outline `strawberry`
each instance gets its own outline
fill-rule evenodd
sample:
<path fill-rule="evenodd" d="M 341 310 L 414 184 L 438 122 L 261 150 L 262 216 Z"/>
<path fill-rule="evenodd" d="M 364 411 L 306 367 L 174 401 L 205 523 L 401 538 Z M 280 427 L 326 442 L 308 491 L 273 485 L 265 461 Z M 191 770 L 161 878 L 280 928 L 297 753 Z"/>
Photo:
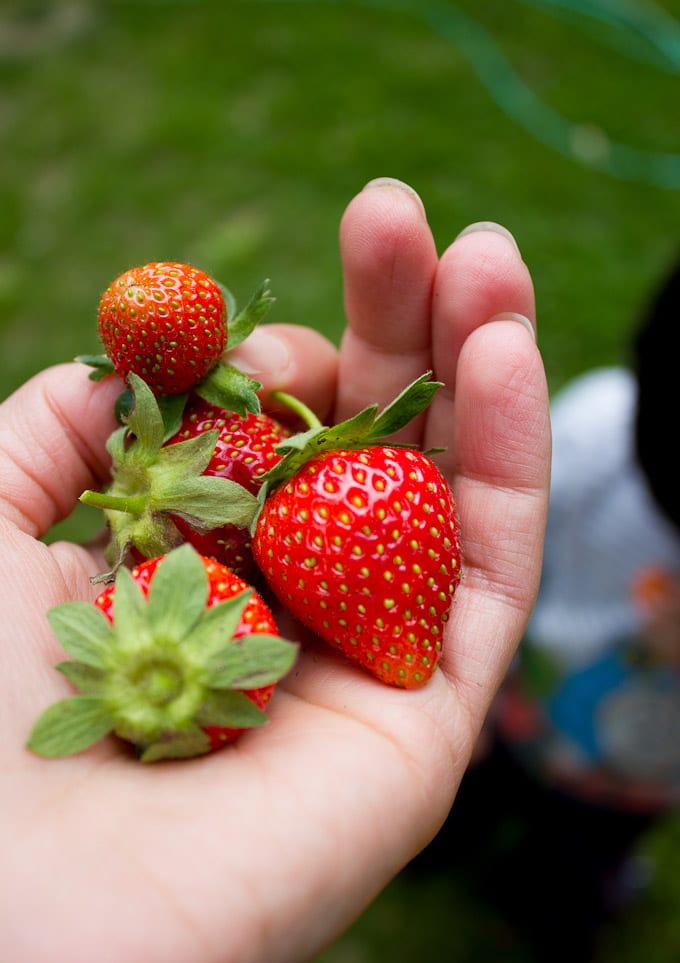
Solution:
<path fill-rule="evenodd" d="M 256 291 L 244 309 L 238 311 L 235 299 L 228 289 L 197 268 L 181 263 L 152 262 L 146 265 L 129 269 L 112 282 L 101 297 L 98 315 L 98 329 L 106 355 L 81 355 L 76 358 L 94 369 L 89 377 L 98 380 L 114 371 L 128 383 L 132 374 L 141 377 L 158 397 L 185 395 L 191 388 L 210 402 L 241 413 L 259 412 L 258 383 L 228 363 L 228 351 L 240 344 L 253 330 L 273 302 L 266 280 Z"/>
<path fill-rule="evenodd" d="M 143 762 L 202 755 L 235 740 L 245 729 L 259 726 L 268 721 L 264 712 L 275 686 L 294 664 L 297 646 L 279 637 L 272 614 L 261 598 L 227 568 L 198 554 L 187 544 L 163 557 L 152 559 L 130 571 L 121 567 L 114 585 L 106 588 L 93 603 L 73 601 L 60 605 L 48 612 L 49 623 L 62 645 L 73 658 L 56 666 L 80 692 L 48 707 L 34 725 L 27 746 L 44 757 L 58 757 L 78 753 L 111 733 L 132 744 Z"/>
<path fill-rule="evenodd" d="M 255 496 L 258 491 L 261 478 L 280 458 L 275 449 L 277 444 L 291 433 L 270 415 L 248 413 L 245 418 L 215 406 L 195 397 L 189 401 L 183 415 L 181 428 L 165 445 L 171 445 L 197 437 L 208 431 L 219 431 L 212 456 L 202 474 L 233 480 Z M 207 532 L 200 532 L 186 519 L 178 515 L 169 516 L 185 541 L 193 545 L 201 554 L 213 557 L 229 566 L 237 574 L 251 581 L 259 572 L 253 562 L 249 527 L 230 524 L 219 526 Z"/>
<path fill-rule="evenodd" d="M 399 429 L 427 404 L 439 385 L 422 376 L 379 415 L 374 405 L 348 421 L 329 429 L 317 424 L 277 446 L 283 458 L 265 477 L 260 495 L 262 508 L 254 526 L 253 554 L 268 583 L 284 606 L 325 640 L 387 684 L 408 688 L 423 686 L 432 675 L 441 653 L 444 626 L 461 573 L 461 553 L 456 507 L 449 486 L 428 454 L 385 443 L 385 437 Z"/>
<path fill-rule="evenodd" d="M 125 271 L 104 290 L 99 304 L 98 327 L 101 340 L 114 367 L 124 381 L 132 371 L 145 379 L 157 394 L 179 394 L 201 381 L 217 362 L 225 349 L 227 340 L 227 310 L 224 297 L 217 283 L 203 271 L 189 265 L 177 263 L 154 262 Z"/>
<path fill-rule="evenodd" d="M 111 535 L 106 558 L 115 569 L 132 549 L 134 560 L 161 555 L 186 540 L 202 554 L 214 557 L 242 576 L 251 578 L 258 572 L 252 561 L 249 527 L 257 508 L 256 498 L 261 476 L 280 459 L 274 448 L 290 431 L 268 415 L 249 413 L 244 417 L 211 404 L 193 395 L 181 412 L 171 412 L 167 406 L 162 410 L 150 389 L 138 376 L 130 375 L 135 398 L 132 410 L 124 417 L 124 426 L 111 436 L 108 445 L 112 458 L 112 482 L 105 493 L 85 491 L 80 501 L 105 510 Z"/>

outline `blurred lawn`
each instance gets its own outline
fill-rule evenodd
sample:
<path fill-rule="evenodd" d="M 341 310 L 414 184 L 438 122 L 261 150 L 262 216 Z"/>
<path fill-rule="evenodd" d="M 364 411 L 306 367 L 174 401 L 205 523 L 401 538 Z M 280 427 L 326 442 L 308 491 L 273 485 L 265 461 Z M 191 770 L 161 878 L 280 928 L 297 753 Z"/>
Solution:
<path fill-rule="evenodd" d="M 604 143 L 603 135 L 641 149 L 680 152 L 677 73 L 624 56 L 621 47 L 636 38 L 603 23 L 558 17 L 536 4 L 511 0 L 329 2 L 325 0 L 226 2 L 5 2 L 0 7 L 0 390 L 2 397 L 43 366 L 97 349 L 96 308 L 101 291 L 122 269 L 151 260 L 176 259 L 195 263 L 225 282 L 241 300 L 266 276 L 278 298 L 270 319 L 315 325 L 337 341 L 344 324 L 336 229 L 347 201 L 371 177 L 390 174 L 410 182 L 423 195 L 440 250 L 471 220 L 500 220 L 513 231 L 536 280 L 541 341 L 552 389 L 583 368 L 622 360 L 631 323 L 650 288 L 678 248 L 679 191 L 614 178 L 541 143 L 507 115 L 485 88 L 446 14 L 473 14 L 534 94 L 585 132 L 587 147 Z M 414 893 L 398 880 L 340 942 L 323 956 L 324 963 L 420 963 L 431 959 L 522 960 L 500 925 L 468 902 L 464 886 L 453 881 Z M 674 825 L 653 841 L 661 865 L 650 893 L 615 933 L 603 961 L 680 960 L 680 886 L 673 867 L 680 851 L 680 835 Z M 79 511 L 59 532 L 84 536 L 99 519 Z M 680 0 L 666 0 L 658 8 L 680 18 Z M 637 37 L 636 53 L 655 53 Z"/>

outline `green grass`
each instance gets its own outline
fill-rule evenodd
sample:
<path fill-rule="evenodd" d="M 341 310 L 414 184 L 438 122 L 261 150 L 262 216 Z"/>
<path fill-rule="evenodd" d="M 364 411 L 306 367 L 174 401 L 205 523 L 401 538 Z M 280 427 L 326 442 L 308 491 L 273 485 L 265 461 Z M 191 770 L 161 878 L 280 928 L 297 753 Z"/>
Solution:
<path fill-rule="evenodd" d="M 119 271 L 137 262 L 172 257 L 197 261 L 243 295 L 267 275 L 279 299 L 271 319 L 314 324 L 337 339 L 343 324 L 336 237 L 339 217 L 351 195 L 373 176 L 390 174 L 410 181 L 423 195 L 440 248 L 471 220 L 499 219 L 514 231 L 536 279 L 543 351 L 554 386 L 585 366 L 617 359 L 635 309 L 677 244 L 678 194 L 601 174 L 540 144 L 497 107 L 454 42 L 413 13 L 382 4 L 260 1 L 247 3 L 145 2 L 91 4 L 75 1 L 66 5 L 26 3 L 0 13 L 0 120 L 3 136 L 0 188 L 0 388 L 4 395 L 43 365 L 97 346 L 93 320 L 100 291 Z M 582 31 L 516 0 L 490 0 L 476 14 L 532 89 L 571 120 L 601 127 L 614 138 L 652 149 L 677 149 L 675 76 L 630 62 Z M 477 10 L 473 0 L 449 6 Z"/>
<path fill-rule="evenodd" d="M 44 366 L 97 349 L 95 314 L 100 292 L 119 272 L 136 263 L 165 258 L 192 261 L 224 281 L 242 300 L 267 276 L 278 299 L 270 319 L 314 325 L 337 341 L 344 323 L 336 230 L 346 202 L 372 176 L 392 175 L 413 183 L 425 201 L 440 250 L 470 221 L 493 218 L 513 230 L 535 278 L 543 352 L 552 389 L 586 367 L 624 359 L 628 333 L 650 288 L 678 247 L 679 192 L 615 178 L 543 143 L 507 115 L 481 81 L 460 32 L 449 32 L 447 14 L 472 14 L 534 93 L 571 122 L 643 150 L 680 151 L 677 117 L 677 76 L 656 65 L 630 61 L 618 48 L 635 38 L 606 24 L 562 18 L 521 0 L 353 2 L 258 0 L 250 2 L 16 2 L 0 6 L 0 393 L 3 397 Z M 462 883 L 412 893 L 398 880 L 324 958 L 326 963 L 443 959 L 514 960 L 506 932 L 470 901 Z M 680 850 L 676 826 L 653 840 L 662 867 L 649 894 L 613 936 L 603 961 L 662 961 L 680 958 L 679 885 L 671 867 Z M 59 533 L 85 535 L 99 519 L 80 511 Z M 680 0 L 664 0 L 662 8 L 680 18 Z"/>

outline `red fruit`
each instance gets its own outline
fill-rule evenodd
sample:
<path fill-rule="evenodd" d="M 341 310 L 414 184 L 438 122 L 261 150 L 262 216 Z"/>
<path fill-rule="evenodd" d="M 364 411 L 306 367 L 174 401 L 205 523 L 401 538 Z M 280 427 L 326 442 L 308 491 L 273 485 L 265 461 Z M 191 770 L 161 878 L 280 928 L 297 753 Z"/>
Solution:
<path fill-rule="evenodd" d="M 131 372 L 143 378 L 157 395 L 180 394 L 200 382 L 217 363 L 227 345 L 227 311 L 224 297 L 218 284 L 202 270 L 180 263 L 154 262 L 126 271 L 110 284 L 102 296 L 99 306 L 99 334 L 108 356 L 118 374 L 126 381 Z"/>
<path fill-rule="evenodd" d="M 284 457 L 264 479 L 264 504 L 255 527 L 252 552 L 268 583 L 283 604 L 318 635 L 387 684 L 409 688 L 422 686 L 430 677 L 438 661 L 451 602 L 461 576 L 461 552 L 455 501 L 445 480 L 428 455 L 380 442 L 380 438 L 399 429 L 427 404 L 439 385 L 424 378 L 413 383 L 379 415 L 375 406 L 332 428 L 317 426 L 278 445 Z"/>
<path fill-rule="evenodd" d="M 452 494 L 434 463 L 420 452 L 379 446 L 355 451 L 333 451 L 315 458 L 268 498 L 258 522 L 253 544 L 255 558 L 272 588 L 288 609 L 320 636 L 387 684 L 411 688 L 423 685 L 430 678 L 441 652 L 444 627 L 461 570 L 458 527 Z"/>
<path fill-rule="evenodd" d="M 202 475 L 228 479 L 241 485 L 254 496 L 258 493 L 262 476 L 282 458 L 276 451 L 276 445 L 291 434 L 289 430 L 266 413 L 250 414 L 243 417 L 210 404 L 199 398 L 193 398 L 184 411 L 181 429 L 165 444 L 170 445 L 216 430 L 218 434 L 213 454 Z M 258 575 L 252 558 L 251 539 L 248 527 L 229 524 L 220 526 L 204 533 L 196 530 L 187 519 L 171 514 L 172 520 L 184 539 L 195 547 L 201 554 L 213 557 L 227 565 L 237 574 L 250 580 Z"/>
<path fill-rule="evenodd" d="M 280 459 L 274 446 L 290 432 L 267 415 L 249 413 L 242 417 L 212 405 L 195 396 L 186 406 L 176 428 L 166 429 L 159 404 L 147 384 L 136 375 L 130 375 L 134 403 L 121 428 L 111 436 L 107 445 L 112 456 L 112 482 L 104 493 L 87 491 L 80 496 L 84 503 L 104 509 L 111 535 L 106 557 L 114 572 L 131 550 L 134 561 L 163 554 L 187 540 L 202 554 L 214 557 L 248 578 L 255 569 L 251 558 L 249 529 L 258 507 L 256 494 L 263 474 Z"/>
<path fill-rule="evenodd" d="M 102 591 L 93 604 L 75 601 L 52 609 L 47 616 L 63 647 L 77 660 L 56 666 L 82 692 L 48 708 L 35 725 L 27 745 L 39 754 L 52 758 L 81 751 L 112 732 L 135 746 L 143 761 L 188 757 L 209 752 L 236 739 L 244 729 L 265 723 L 264 710 L 279 679 L 292 667 L 297 647 L 279 637 L 272 614 L 261 598 L 225 566 L 200 556 L 188 545 L 165 556 L 150 560 L 131 571 L 120 569 L 115 585 Z"/>

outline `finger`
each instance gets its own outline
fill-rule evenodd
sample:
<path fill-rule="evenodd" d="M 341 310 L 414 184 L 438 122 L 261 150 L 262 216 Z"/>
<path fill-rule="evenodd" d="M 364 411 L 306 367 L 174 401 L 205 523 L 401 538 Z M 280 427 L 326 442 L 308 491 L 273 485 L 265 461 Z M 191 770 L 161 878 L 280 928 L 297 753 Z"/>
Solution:
<path fill-rule="evenodd" d="M 254 330 L 246 340 L 229 354 L 229 362 L 263 384 L 260 396 L 264 407 L 276 413 L 277 407 L 270 399 L 271 392 L 275 390 L 284 391 L 297 397 L 312 409 L 322 422 L 329 418 L 334 401 L 337 377 L 338 353 L 336 347 L 329 340 L 316 330 L 299 325 L 283 324 L 268 324 Z"/>
<path fill-rule="evenodd" d="M 512 657 L 517 640 L 522 636 L 537 593 L 548 497 L 550 462 L 550 426 L 547 384 L 541 359 L 534 341 L 523 326 L 514 322 L 495 322 L 481 326 L 467 340 L 460 354 L 453 436 L 456 458 L 453 488 L 459 512 L 463 554 L 463 580 L 454 599 L 443 666 L 454 679 L 471 712 L 476 713 L 479 723 Z"/>
<path fill-rule="evenodd" d="M 90 381 L 85 365 L 73 363 L 55 366 L 40 372 L 0 405 L 0 513 L 29 534 L 39 538 L 71 512 L 84 489 L 99 485 L 108 475 L 109 457 L 105 449 L 106 440 L 115 427 L 114 404 L 123 387 L 117 378 L 109 377 L 98 383 Z"/>
<path fill-rule="evenodd" d="M 533 328 L 535 321 L 535 306 L 532 279 L 512 235 L 503 227 L 486 223 L 469 227 L 450 245 L 441 258 L 434 287 L 433 306 L 433 352 L 435 377 L 444 383 L 430 407 L 425 442 L 428 447 L 449 446 L 459 357 L 463 345 L 472 331 L 498 315 L 515 316 Z M 449 447 L 448 454 L 439 462 L 442 469 L 449 474 L 453 468 L 454 451 Z"/>
<path fill-rule="evenodd" d="M 430 298 L 437 265 L 435 244 L 419 197 L 407 185 L 384 178 L 370 183 L 350 203 L 341 221 L 340 240 L 345 290 L 345 306 L 348 324 L 341 346 L 336 420 L 341 420 L 372 403 L 384 406 L 412 381 L 431 367 Z M 419 430 L 414 424 L 408 433 L 415 436 Z"/>

